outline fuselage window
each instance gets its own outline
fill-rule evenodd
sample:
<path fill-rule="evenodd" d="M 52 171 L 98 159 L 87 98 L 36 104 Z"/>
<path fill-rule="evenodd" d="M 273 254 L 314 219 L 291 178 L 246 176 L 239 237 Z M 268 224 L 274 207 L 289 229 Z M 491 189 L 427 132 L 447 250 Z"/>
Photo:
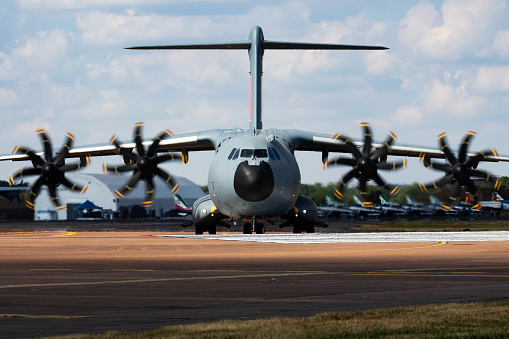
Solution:
<path fill-rule="evenodd" d="M 232 160 L 234 160 L 238 158 L 240 151 L 240 149 L 236 149 L 235 154 L 233 156 Z"/>
<path fill-rule="evenodd" d="M 228 157 L 228 160 L 231 160 L 234 155 L 234 153 L 235 153 L 237 149 L 235 148 L 234 147 Z"/>
<path fill-rule="evenodd" d="M 279 159 L 280 161 L 280 157 L 276 149 L 274 148 L 271 149 L 274 154 L 274 155 L 278 161 Z"/>
<path fill-rule="evenodd" d="M 253 150 L 251 149 L 242 149 L 240 156 L 244 158 L 251 158 L 253 155 Z"/>
<path fill-rule="evenodd" d="M 266 158 L 268 157 L 267 150 L 265 149 L 255 149 L 254 152 L 254 156 L 257 158 Z"/>
<path fill-rule="evenodd" d="M 268 149 L 269 157 L 271 160 L 276 160 L 275 156 L 272 149 L 270 148 Z"/>

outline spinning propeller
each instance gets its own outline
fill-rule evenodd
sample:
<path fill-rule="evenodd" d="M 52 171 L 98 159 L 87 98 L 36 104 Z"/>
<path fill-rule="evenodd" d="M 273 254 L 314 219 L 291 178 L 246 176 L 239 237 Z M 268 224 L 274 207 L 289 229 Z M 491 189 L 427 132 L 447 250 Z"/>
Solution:
<path fill-rule="evenodd" d="M 111 143 L 116 146 L 117 150 L 124 158 L 125 165 L 121 166 L 109 167 L 103 164 L 104 171 L 108 173 L 112 173 L 133 172 L 132 177 L 124 187 L 119 190 L 114 191 L 115 196 L 121 198 L 135 188 L 139 181 L 145 181 L 147 193 L 146 200 L 141 204 L 145 207 L 152 206 L 155 189 L 153 179 L 156 175 L 160 177 L 167 182 L 170 187 L 173 194 L 177 193 L 179 189 L 178 185 L 174 179 L 166 172 L 158 167 L 159 164 L 168 161 L 182 160 L 186 163 L 187 157 L 169 153 L 161 155 L 157 155 L 159 143 L 167 136 L 172 136 L 173 134 L 170 130 L 166 130 L 156 137 L 146 152 L 142 143 L 141 134 L 141 128 L 144 122 L 139 122 L 135 123 L 134 138 L 136 154 L 133 149 L 123 148 L 117 140 L 117 135 L 112 136 Z"/>
<path fill-rule="evenodd" d="M 494 149 L 479 152 L 472 156 L 467 153 L 470 140 L 472 137 L 478 135 L 476 131 L 470 130 L 464 137 L 458 151 L 458 158 L 454 155 L 448 146 L 446 140 L 446 132 L 439 133 L 438 140 L 440 145 L 449 164 L 435 163 L 427 158 L 425 154 L 421 154 L 421 160 L 425 166 L 445 172 L 445 175 L 437 181 L 426 185 L 420 184 L 421 190 L 425 192 L 432 191 L 436 191 L 448 184 L 452 185 L 448 204 L 442 205 L 443 209 L 447 210 L 459 202 L 457 198 L 461 197 L 461 188 L 464 186 L 476 201 L 478 188 L 473 179 L 480 180 L 493 184 L 495 191 L 499 189 L 501 184 L 500 180 L 487 172 L 476 170 L 479 162 L 484 160 L 488 156 L 492 156 L 499 157 L 498 151 Z M 478 209 L 482 206 L 475 204 L 472 209 Z"/>
<path fill-rule="evenodd" d="M 401 189 L 397 186 L 394 187 L 385 183 L 385 181 L 378 175 L 378 170 L 394 170 L 402 167 L 406 167 L 407 161 L 405 158 L 403 162 L 393 163 L 386 163 L 389 148 L 395 140 L 396 136 L 394 132 L 390 131 L 388 137 L 383 145 L 375 149 L 372 146 L 372 135 L 369 123 L 365 122 L 359 123 L 364 129 L 364 146 L 363 144 L 362 154 L 355 144 L 346 136 L 339 134 L 333 135 L 333 139 L 341 139 L 348 148 L 349 152 L 354 156 L 351 158 L 339 157 L 327 162 L 325 166 L 333 166 L 342 165 L 351 166 L 352 168 L 339 182 L 336 186 L 334 193 L 337 198 L 341 200 L 343 196 L 342 191 L 348 182 L 354 177 L 359 180 L 359 188 L 364 205 L 369 206 L 373 203 L 366 200 L 367 190 L 366 192 L 367 181 L 373 179 L 380 188 L 387 193 L 395 196 Z"/>
<path fill-rule="evenodd" d="M 15 178 L 26 176 L 39 175 L 26 199 L 26 204 L 30 209 L 34 209 L 35 204 L 34 202 L 40 190 L 41 186 L 47 186 L 51 197 L 54 204 L 58 210 L 64 210 L 66 206 L 60 204 L 55 188 L 62 184 L 72 190 L 82 193 L 88 191 L 88 185 L 82 187 L 69 181 L 65 176 L 65 172 L 76 170 L 86 166 L 90 163 L 90 156 L 81 158 L 81 163 L 65 165 L 65 158 L 71 149 L 74 138 L 73 133 L 67 132 L 67 139 L 64 145 L 54 157 L 51 142 L 44 129 L 40 129 L 35 132 L 41 137 L 44 148 L 44 159 L 29 148 L 17 146 L 12 151 L 13 154 L 26 154 L 32 162 L 33 168 L 24 168 L 10 177 L 9 184 L 14 185 Z"/>

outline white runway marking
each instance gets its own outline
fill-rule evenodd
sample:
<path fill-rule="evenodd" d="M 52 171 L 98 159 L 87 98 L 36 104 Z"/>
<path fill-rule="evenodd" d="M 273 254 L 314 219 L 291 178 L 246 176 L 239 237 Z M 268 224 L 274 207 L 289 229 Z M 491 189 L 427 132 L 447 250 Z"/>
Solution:
<path fill-rule="evenodd" d="M 294 244 L 301 243 L 313 244 L 326 243 L 363 243 L 386 242 L 438 242 L 445 241 L 449 242 L 480 241 L 509 241 L 509 231 L 501 231 L 499 232 L 388 232 L 366 233 L 334 233 L 294 234 L 269 234 L 257 235 L 229 234 L 207 235 L 155 235 L 159 237 L 166 237 L 234 241 L 260 242 L 267 243 Z"/>

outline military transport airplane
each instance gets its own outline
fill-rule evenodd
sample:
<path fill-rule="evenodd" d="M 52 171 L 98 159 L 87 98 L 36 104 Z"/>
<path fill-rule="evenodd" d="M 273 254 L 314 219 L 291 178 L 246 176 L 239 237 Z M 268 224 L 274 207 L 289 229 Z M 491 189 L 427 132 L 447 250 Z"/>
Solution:
<path fill-rule="evenodd" d="M 362 141 L 355 141 L 342 134 L 332 135 L 288 129 L 262 129 L 262 62 L 265 51 L 276 49 L 315 50 L 386 50 L 381 46 L 363 46 L 332 44 L 270 41 L 265 39 L 261 28 L 256 26 L 251 29 L 247 40 L 229 42 L 135 47 L 127 48 L 134 50 L 225 49 L 230 50 L 247 50 L 250 58 L 251 96 L 250 123 L 248 129 L 216 129 L 175 135 L 169 130 L 163 132 L 152 141 L 144 141 L 141 137 L 141 123 L 136 124 L 133 143 L 121 143 L 113 136 L 110 145 L 70 149 L 70 136 L 61 152 L 54 159 L 48 138 L 41 132 L 45 148 L 45 160 L 41 158 L 42 152 L 36 153 L 27 148 L 16 148 L 17 154 L 0 157 L 0 160 L 31 160 L 35 168 L 25 168 L 13 175 L 11 180 L 28 175 L 39 175 L 26 202 L 32 205 L 41 185 L 47 185 L 56 205 L 61 207 L 54 187 L 62 184 L 76 191 L 85 191 L 87 187 L 78 187 L 67 180 L 64 175 L 65 171 L 75 170 L 88 163 L 88 157 L 119 154 L 124 158 L 125 166 L 103 166 L 107 172 L 132 172 L 132 176 L 125 186 L 114 193 L 122 199 L 140 181 L 145 181 L 147 191 L 146 206 L 150 206 L 154 189 L 152 178 L 157 175 L 166 180 L 175 194 L 179 187 L 174 178 L 158 166 L 164 161 L 181 159 L 186 163 L 190 152 L 210 150 L 216 152 L 209 169 L 208 179 L 209 195 L 194 202 L 192 220 L 198 235 L 204 232 L 215 233 L 217 225 L 227 225 L 224 220 L 232 220 L 235 224 L 244 222 L 244 233 L 264 233 L 263 221 L 273 223 L 277 220 L 285 220 L 284 224 L 292 224 L 295 232 L 313 232 L 315 225 L 319 224 L 316 205 L 311 199 L 299 195 L 300 179 L 299 167 L 294 155 L 295 151 L 308 151 L 321 152 L 324 166 L 342 165 L 352 167 L 335 188 L 336 197 L 341 198 L 344 187 L 353 178 L 359 179 L 359 189 L 364 200 L 367 192 L 366 185 L 371 179 L 383 190 L 390 194 L 397 194 L 400 188 L 387 184 L 377 171 L 397 169 L 406 165 L 406 161 L 391 163 L 387 162 L 388 155 L 421 157 L 425 164 L 447 172 L 445 178 L 436 183 L 422 186 L 426 190 L 449 183 L 472 187 L 470 177 L 476 177 L 495 185 L 494 178 L 486 173 L 471 169 L 481 161 L 509 161 L 508 157 L 501 157 L 494 151 L 472 154 L 466 154 L 466 147 L 461 148 L 459 159 L 455 158 L 446 146 L 445 138 L 441 138 L 442 145 L 441 149 L 393 146 L 396 135 L 391 131 L 384 143 L 378 144 L 372 142 L 371 130 L 368 123 L 362 122 L 364 137 Z M 432 158 L 446 158 L 451 162 L 451 166 L 430 163 Z M 350 153 L 351 156 L 328 160 L 330 152 Z M 69 157 L 80 157 L 81 162 L 73 165 L 64 165 L 64 159 Z M 167 152 L 179 152 L 182 156 Z M 474 159 L 465 165 L 466 159 Z"/>

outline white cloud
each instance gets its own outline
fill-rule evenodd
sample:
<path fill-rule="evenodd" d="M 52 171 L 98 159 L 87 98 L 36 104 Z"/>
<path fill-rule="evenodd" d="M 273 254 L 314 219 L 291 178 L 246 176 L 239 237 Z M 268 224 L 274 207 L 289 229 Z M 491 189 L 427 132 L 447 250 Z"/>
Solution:
<path fill-rule="evenodd" d="M 18 0 L 18 6 L 25 10 L 63 10 L 80 9 L 98 7 L 114 7 L 135 6 L 146 5 L 165 4 L 169 2 L 178 2 L 178 0 L 103 0 L 28 0 Z M 195 0 L 193 1 L 208 2 L 227 2 L 242 1 L 240 0 Z"/>
<path fill-rule="evenodd" d="M 406 106 L 399 107 L 396 112 L 390 115 L 391 127 L 392 125 L 399 126 L 417 126 L 422 124 L 422 119 L 423 115 L 421 106 L 419 107 L 404 105 Z"/>
<path fill-rule="evenodd" d="M 491 40 L 485 39 L 495 31 L 495 26 L 499 21 L 505 8 L 505 0 L 489 0 L 485 1 L 469 0 L 445 0 L 440 13 L 435 9 L 433 5 L 425 1 L 420 3 L 411 9 L 401 23 L 399 35 L 402 43 L 409 46 L 414 54 L 421 54 L 435 59 L 456 60 L 478 54 L 484 49 L 490 46 Z"/>
<path fill-rule="evenodd" d="M 18 100 L 16 93 L 13 90 L 4 88 L 0 88 L 0 107 L 6 107 L 11 106 L 17 102 Z"/>
<path fill-rule="evenodd" d="M 477 73 L 474 83 L 475 88 L 480 91 L 489 92 L 509 92 L 509 66 L 493 66 L 491 67 L 480 67 Z"/>
<path fill-rule="evenodd" d="M 38 31 L 22 45 L 13 49 L 11 55 L 0 53 L 0 79 L 26 78 L 27 76 L 32 76 L 43 73 L 49 69 L 62 66 L 62 61 L 66 54 L 66 50 L 68 46 L 68 42 L 64 32 L 59 29 L 49 31 Z"/>
<path fill-rule="evenodd" d="M 492 48 L 496 55 L 505 60 L 509 60 L 509 30 L 501 30 L 503 31 L 498 31 L 496 35 L 495 36 L 493 43 Z"/>

